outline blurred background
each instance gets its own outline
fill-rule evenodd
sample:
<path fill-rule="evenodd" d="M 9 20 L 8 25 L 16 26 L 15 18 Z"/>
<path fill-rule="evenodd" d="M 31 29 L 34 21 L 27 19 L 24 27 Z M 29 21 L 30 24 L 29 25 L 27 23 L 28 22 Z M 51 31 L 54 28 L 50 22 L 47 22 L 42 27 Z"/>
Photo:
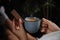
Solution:
<path fill-rule="evenodd" d="M 33 16 L 37 17 L 41 19 L 44 17 L 49 19 L 50 20 L 51 20 L 56 23 L 56 24 L 60 26 L 60 20 L 59 22 L 60 18 L 60 5 L 58 4 L 60 4 L 59 0 L 0 0 L 0 6 L 3 6 L 1 5 L 5 6 L 6 12 L 8 16 L 12 19 L 14 17 L 11 15 L 11 11 L 14 9 L 24 18 L 28 16 Z"/>

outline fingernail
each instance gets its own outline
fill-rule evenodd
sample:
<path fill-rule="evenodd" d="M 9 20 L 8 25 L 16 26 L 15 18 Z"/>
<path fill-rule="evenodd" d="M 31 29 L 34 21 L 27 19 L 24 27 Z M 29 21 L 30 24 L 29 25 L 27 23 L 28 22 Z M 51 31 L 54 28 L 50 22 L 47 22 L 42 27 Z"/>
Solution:
<path fill-rule="evenodd" d="M 23 20 L 19 19 L 20 22 L 23 22 L 21 21 Z"/>

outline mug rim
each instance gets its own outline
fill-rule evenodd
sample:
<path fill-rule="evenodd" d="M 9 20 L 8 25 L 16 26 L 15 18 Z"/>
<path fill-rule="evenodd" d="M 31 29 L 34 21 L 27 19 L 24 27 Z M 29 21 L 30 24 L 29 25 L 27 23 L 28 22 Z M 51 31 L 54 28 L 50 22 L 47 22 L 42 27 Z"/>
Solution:
<path fill-rule="evenodd" d="M 27 17 L 24 19 L 24 23 L 25 21 L 28 22 L 35 22 L 41 20 L 39 18 L 35 17 Z M 38 20 L 34 21 L 27 21 L 26 18 L 36 18 Z"/>

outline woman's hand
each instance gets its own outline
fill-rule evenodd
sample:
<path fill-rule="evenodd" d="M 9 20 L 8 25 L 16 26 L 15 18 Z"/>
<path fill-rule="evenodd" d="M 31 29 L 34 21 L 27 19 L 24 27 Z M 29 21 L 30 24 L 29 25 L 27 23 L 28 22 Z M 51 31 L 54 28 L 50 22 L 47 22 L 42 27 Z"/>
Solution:
<path fill-rule="evenodd" d="M 22 20 L 20 18 L 19 20 L 13 19 L 13 23 L 12 21 L 13 25 L 12 23 L 13 28 L 12 26 L 12 31 L 19 39 L 23 40 L 27 40 L 27 36 L 25 30 L 24 31 Z"/>
<path fill-rule="evenodd" d="M 6 20 L 6 24 L 7 23 L 10 30 L 19 40 L 27 40 L 27 36 L 25 31 L 23 27 L 23 24 L 21 19 L 17 20 L 14 18 L 12 22 L 10 19 Z"/>
<path fill-rule="evenodd" d="M 12 30 L 6 29 L 5 31 L 8 37 L 8 40 L 20 40 L 17 38 L 18 37 L 14 35 L 11 31 Z"/>
<path fill-rule="evenodd" d="M 41 20 L 43 20 L 42 24 L 42 28 L 41 32 L 49 33 L 52 32 L 60 30 L 60 28 L 54 23 L 49 20 L 48 20 L 44 18 Z"/>
<path fill-rule="evenodd" d="M 15 19 L 13 21 L 13 28 L 14 26 L 13 30 L 14 34 L 15 34 L 20 37 L 21 40 L 28 40 L 26 39 L 31 40 L 36 40 L 36 38 L 32 36 L 28 33 L 26 33 L 23 27 L 23 24 L 21 19 L 19 19 L 19 21 Z"/>
<path fill-rule="evenodd" d="M 22 20 L 20 19 L 19 20 L 13 19 L 13 21 L 12 21 L 12 29 L 11 30 L 12 30 L 12 33 L 10 31 L 7 31 L 7 32 L 10 32 L 12 35 L 9 36 L 9 38 L 11 38 L 11 40 L 13 40 L 13 38 L 11 36 L 14 35 L 14 38 L 15 38 L 15 35 L 19 40 L 27 40 L 28 39 L 28 40 L 36 40 L 36 38 L 32 36 L 30 34 L 25 32 L 24 28 L 23 28 L 23 23 L 22 23 Z M 13 34 L 12 33 L 13 33 Z"/>
<path fill-rule="evenodd" d="M 28 38 L 30 40 L 36 39 L 32 36 L 30 34 L 28 34 L 25 31 L 23 27 L 23 23 L 21 19 L 22 19 L 21 17 L 15 9 L 11 12 L 14 17 L 15 17 L 12 22 L 10 19 L 7 19 L 6 22 L 8 25 L 9 26 L 10 30 L 13 34 L 14 35 L 19 38 L 17 38 L 22 40 L 27 40 Z M 19 20 L 17 20 L 18 18 Z M 14 14 L 14 13 L 16 13 Z M 15 18 L 16 18 L 16 19 Z M 19 19 L 20 18 L 20 19 Z"/>

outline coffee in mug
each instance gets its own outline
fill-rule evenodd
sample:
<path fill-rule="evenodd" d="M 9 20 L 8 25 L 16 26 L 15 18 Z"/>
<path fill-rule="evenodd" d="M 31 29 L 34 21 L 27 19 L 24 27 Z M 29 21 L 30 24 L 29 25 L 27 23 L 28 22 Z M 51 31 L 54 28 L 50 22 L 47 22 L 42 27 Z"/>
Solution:
<path fill-rule="evenodd" d="M 24 25 L 26 30 L 30 33 L 35 33 L 40 29 L 40 25 L 41 21 L 39 18 L 35 17 L 26 17 L 24 21 Z"/>

